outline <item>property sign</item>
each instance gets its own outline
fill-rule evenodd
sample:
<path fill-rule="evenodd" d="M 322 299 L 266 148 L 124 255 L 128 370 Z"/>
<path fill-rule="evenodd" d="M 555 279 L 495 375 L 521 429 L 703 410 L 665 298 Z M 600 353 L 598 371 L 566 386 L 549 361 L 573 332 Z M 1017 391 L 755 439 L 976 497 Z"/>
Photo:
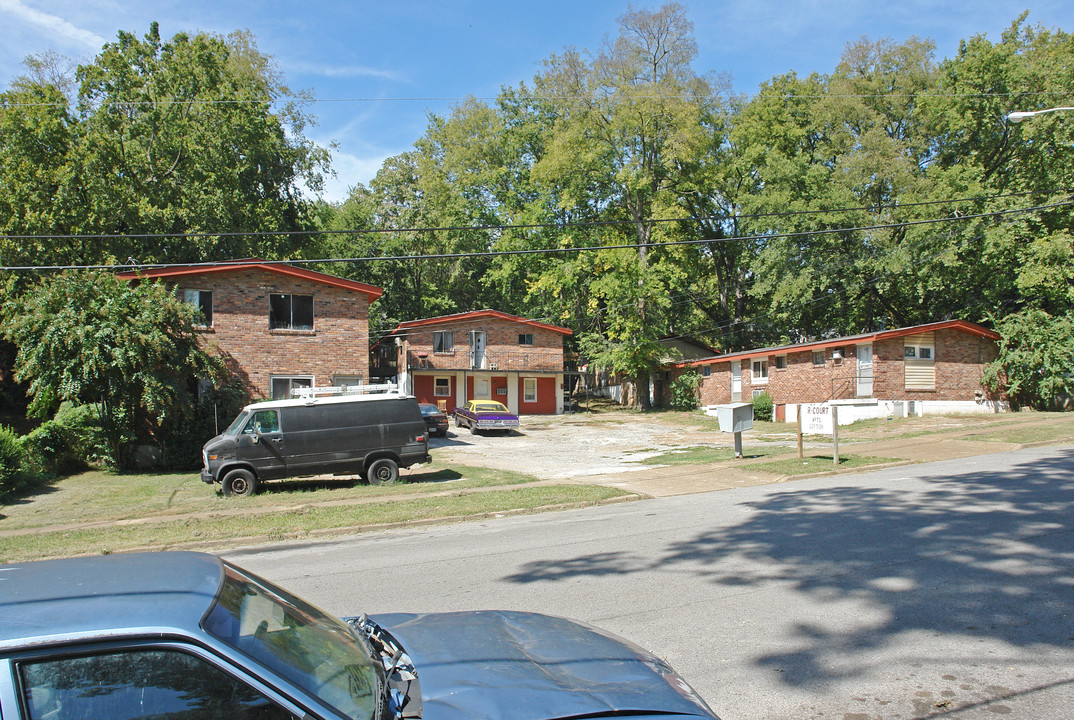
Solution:
<path fill-rule="evenodd" d="M 801 404 L 802 434 L 808 434 L 833 435 L 833 422 L 831 405 L 823 404 Z"/>

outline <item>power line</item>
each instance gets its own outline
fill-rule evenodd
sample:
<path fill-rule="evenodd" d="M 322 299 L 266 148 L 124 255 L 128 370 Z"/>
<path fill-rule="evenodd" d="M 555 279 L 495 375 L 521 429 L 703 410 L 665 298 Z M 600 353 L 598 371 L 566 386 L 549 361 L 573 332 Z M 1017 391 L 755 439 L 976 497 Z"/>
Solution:
<path fill-rule="evenodd" d="M 394 262 L 421 260 L 443 260 L 534 255 L 556 255 L 624 249 L 654 248 L 719 244 L 735 242 L 768 241 L 855 232 L 899 229 L 943 223 L 964 222 L 1053 209 L 1074 205 L 1074 199 L 1056 203 L 973 214 L 875 225 L 819 229 L 789 233 L 769 233 L 745 236 L 644 243 L 640 242 L 563 248 L 548 248 L 390 256 L 280 260 L 259 261 L 263 264 L 314 265 L 333 263 Z M 217 267 L 229 264 L 243 264 L 249 259 L 218 262 L 142 264 L 138 263 L 83 265 L 0 266 L 0 271 L 18 272 L 35 271 L 111 271 L 124 270 L 129 271 L 177 268 Z M 457 229 L 478 230 L 497 230 L 538 227 L 564 229 L 588 224 L 557 224 L 489 227 L 463 227 Z M 685 223 L 698 221 L 692 218 L 674 218 L 660 221 Z M 403 230 L 378 230 L 377 232 L 407 232 Z M 624 221 L 609 221 L 601 224 L 620 224 Z M 33 236 L 37 239 L 46 239 L 55 236 Z M 366 231 L 346 231 L 359 234 Z"/>

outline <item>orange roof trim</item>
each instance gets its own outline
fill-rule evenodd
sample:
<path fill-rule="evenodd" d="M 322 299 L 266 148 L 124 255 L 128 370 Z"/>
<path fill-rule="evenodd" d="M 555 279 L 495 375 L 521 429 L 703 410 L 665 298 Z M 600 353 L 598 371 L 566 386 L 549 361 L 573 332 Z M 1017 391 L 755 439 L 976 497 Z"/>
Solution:
<path fill-rule="evenodd" d="M 221 263 L 167 267 L 156 269 L 118 273 L 118 277 L 131 280 L 148 279 L 175 279 L 195 275 L 233 272 L 254 269 L 361 293 L 367 296 L 370 303 L 383 295 L 384 290 L 380 287 L 355 281 L 286 264 L 255 259 Z"/>
<path fill-rule="evenodd" d="M 570 329 L 493 310 L 479 310 L 436 317 L 403 322 L 396 327 L 395 331 L 463 321 L 483 319 L 499 319 L 548 330 L 565 335 L 572 335 L 574 331 Z"/>
<path fill-rule="evenodd" d="M 863 343 L 913 335 L 921 333 L 947 329 L 953 329 L 997 341 L 1001 338 L 998 333 L 971 322 L 962 320 L 950 320 L 909 327 L 830 339 L 798 344 L 764 348 L 725 354 L 701 359 L 675 363 L 672 367 L 686 367 L 706 365 L 719 362 L 760 357 L 809 350 L 818 350 L 841 346 L 851 343 Z"/>

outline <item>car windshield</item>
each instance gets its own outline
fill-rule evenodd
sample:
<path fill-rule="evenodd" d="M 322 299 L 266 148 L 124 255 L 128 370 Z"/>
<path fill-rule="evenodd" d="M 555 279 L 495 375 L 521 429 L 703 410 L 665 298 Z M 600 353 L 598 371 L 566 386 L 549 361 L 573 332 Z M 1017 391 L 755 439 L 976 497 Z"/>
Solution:
<path fill-rule="evenodd" d="M 507 408 L 502 404 L 495 402 L 484 402 L 475 404 L 475 410 L 481 412 L 495 412 L 508 413 Z"/>
<path fill-rule="evenodd" d="M 383 685 L 380 676 L 383 670 L 373 659 L 372 647 L 340 620 L 323 612 L 287 592 L 225 563 L 224 583 L 213 607 L 204 620 L 205 630 L 225 643 L 260 663 L 352 720 L 371 720 L 375 716 Z"/>
<path fill-rule="evenodd" d="M 434 415 L 440 412 L 436 406 L 427 404 L 420 404 L 419 406 L 421 411 L 423 415 Z"/>
<path fill-rule="evenodd" d="M 249 415 L 248 411 L 241 411 L 224 432 L 224 434 L 231 435 L 236 435 L 245 422 Z"/>

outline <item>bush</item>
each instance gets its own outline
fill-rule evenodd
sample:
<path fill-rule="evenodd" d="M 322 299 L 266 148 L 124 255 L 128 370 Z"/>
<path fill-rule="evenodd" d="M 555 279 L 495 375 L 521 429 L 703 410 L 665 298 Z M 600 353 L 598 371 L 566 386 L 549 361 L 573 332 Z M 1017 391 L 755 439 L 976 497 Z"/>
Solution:
<path fill-rule="evenodd" d="M 200 465 L 202 447 L 206 441 L 225 429 L 250 399 L 247 389 L 237 380 L 221 387 L 208 389 L 189 407 L 170 412 L 168 420 L 161 427 L 160 446 L 164 466 L 171 469 L 184 469 Z"/>
<path fill-rule="evenodd" d="M 672 382 L 670 404 L 673 409 L 682 410 L 692 410 L 698 408 L 700 403 L 700 384 L 702 380 L 701 374 L 694 370 L 687 370 Z"/>
<path fill-rule="evenodd" d="M 105 454 L 105 443 L 96 410 L 90 406 L 78 406 L 64 402 L 53 418 L 43 423 L 21 439 L 25 463 L 30 470 L 49 476 L 68 475 L 84 469 L 89 464 L 97 463 Z"/>
<path fill-rule="evenodd" d="M 9 494 L 22 486 L 25 476 L 23 470 L 23 454 L 19 437 L 13 430 L 8 427 L 0 425 L 0 496 Z"/>
<path fill-rule="evenodd" d="M 773 415 L 773 401 L 772 396 L 765 392 L 753 397 L 753 412 L 755 420 L 768 422 L 772 421 Z"/>

